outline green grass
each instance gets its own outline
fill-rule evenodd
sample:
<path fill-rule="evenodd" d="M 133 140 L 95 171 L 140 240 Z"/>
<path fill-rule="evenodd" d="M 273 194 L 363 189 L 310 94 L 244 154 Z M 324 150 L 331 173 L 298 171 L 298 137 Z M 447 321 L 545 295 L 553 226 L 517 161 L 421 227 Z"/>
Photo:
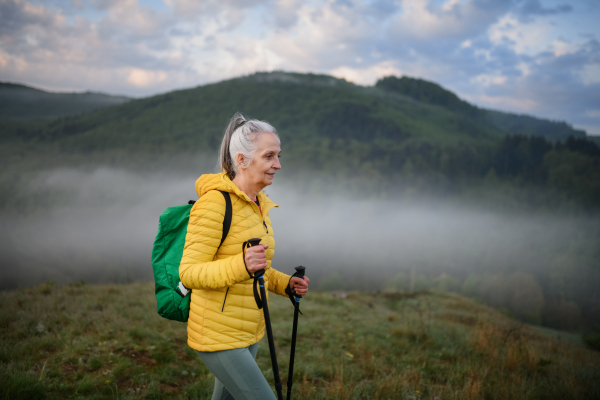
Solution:
<path fill-rule="evenodd" d="M 507 317 L 492 309 L 460 296 L 430 292 L 408 293 L 349 293 L 343 298 L 327 293 L 311 293 L 302 302 L 293 391 L 295 399 L 587 399 L 600 397 L 600 354 L 576 342 L 549 335 Z M 48 284 L 38 287 L 0 293 L 0 399 L 125 399 L 129 398 L 162 399 L 210 399 L 214 379 L 193 350 L 188 347 L 185 324 L 164 320 L 156 314 L 152 283 L 102 286 L 75 284 L 59 288 Z M 272 295 L 270 304 L 281 376 L 287 380 L 292 311 L 288 299 Z M 267 342 L 263 338 L 256 360 L 271 383 L 272 373 Z"/>

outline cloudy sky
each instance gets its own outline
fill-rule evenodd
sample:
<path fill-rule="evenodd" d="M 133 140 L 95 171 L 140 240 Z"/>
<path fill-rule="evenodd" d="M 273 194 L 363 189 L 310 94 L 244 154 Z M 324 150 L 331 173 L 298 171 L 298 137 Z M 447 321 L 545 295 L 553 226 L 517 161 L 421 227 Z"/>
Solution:
<path fill-rule="evenodd" d="M 23 83 L 51 90 L 91 90 L 139 97 L 194 86 L 260 71 L 280 70 L 331 74 L 364 85 L 371 85 L 380 77 L 392 74 L 412 76 L 434 81 L 480 106 L 566 121 L 593 134 L 600 133 L 600 1 L 594 0 L 175 0 L 0 0 L 0 80 Z"/>

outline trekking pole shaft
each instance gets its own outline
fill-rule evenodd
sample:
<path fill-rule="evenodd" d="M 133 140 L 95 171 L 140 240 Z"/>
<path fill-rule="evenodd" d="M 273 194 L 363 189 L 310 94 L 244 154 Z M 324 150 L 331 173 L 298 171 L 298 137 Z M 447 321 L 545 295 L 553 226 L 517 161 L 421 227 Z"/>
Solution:
<path fill-rule="evenodd" d="M 273 373 L 275 382 L 275 387 L 277 392 L 278 400 L 283 400 L 282 386 L 279 374 L 278 365 L 277 361 L 273 335 L 272 330 L 265 287 L 264 286 L 264 280 L 262 276 L 259 277 L 259 282 L 261 297 L 263 300 L 263 307 L 265 322 L 267 333 L 270 352 L 272 364 Z"/>
<path fill-rule="evenodd" d="M 302 296 L 294 294 L 294 299 L 296 302 L 294 313 L 293 327 L 292 336 L 291 348 L 290 353 L 290 359 L 288 375 L 286 400 L 291 400 L 291 394 L 293 382 L 293 373 L 295 357 L 295 351 L 297 334 L 297 330 L 299 309 L 299 303 Z M 305 271 L 305 267 L 300 266 L 295 268 L 296 270 L 296 276 L 302 279 L 304 278 Z"/>
<path fill-rule="evenodd" d="M 294 312 L 292 339 L 290 355 L 290 359 L 288 375 L 287 388 L 287 393 L 286 400 L 291 400 L 291 394 L 293 382 L 293 373 L 295 354 L 296 338 L 297 334 L 298 314 L 298 308 L 296 308 Z"/>

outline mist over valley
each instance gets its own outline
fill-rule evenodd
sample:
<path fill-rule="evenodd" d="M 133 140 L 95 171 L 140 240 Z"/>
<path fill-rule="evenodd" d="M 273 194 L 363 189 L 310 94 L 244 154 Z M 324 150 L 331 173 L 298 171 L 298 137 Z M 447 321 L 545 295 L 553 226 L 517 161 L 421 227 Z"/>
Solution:
<path fill-rule="evenodd" d="M 427 197 L 407 198 L 400 194 L 383 199 L 358 197 L 342 192 L 300 190 L 282 171 L 266 193 L 280 206 L 270 211 L 277 245 L 273 267 L 290 274 L 297 265 L 307 266 L 313 290 L 410 291 L 429 289 L 448 290 L 476 297 L 540 324 L 547 303 L 566 301 L 577 306 L 576 319 L 554 323 L 577 325 L 582 323 L 582 309 L 595 316 L 598 311 L 594 304 L 600 282 L 595 245 L 600 238 L 598 218 L 578 215 L 508 213 L 468 204 L 454 204 Z M 0 273 L 3 289 L 32 286 L 49 280 L 64 284 L 82 280 L 89 283 L 152 281 L 150 255 L 160 213 L 167 207 L 197 199 L 194 184 L 200 173 L 211 173 L 210 156 L 198 156 L 203 159 L 204 170 L 144 172 L 106 167 L 85 170 L 61 168 L 40 172 L 18 196 L 35 202 L 36 208 L 26 214 L 2 214 L 2 269 Z M 519 315 L 523 306 L 529 310 Z"/>
<path fill-rule="evenodd" d="M 4 290 L 34 286 L 44 282 L 122 283 L 152 280 L 150 256 L 159 216 L 164 209 L 197 198 L 193 184 L 200 174 L 214 171 L 217 150 L 227 121 L 238 110 L 248 117 L 267 120 L 277 128 L 282 141 L 283 168 L 267 192 L 280 207 L 271 211 L 277 245 L 274 266 L 289 274 L 297 264 L 307 266 L 313 290 L 416 292 L 427 290 L 450 291 L 477 298 L 524 321 L 565 329 L 593 328 L 600 319 L 599 293 L 600 237 L 600 150 L 593 138 L 565 123 L 483 109 L 467 102 L 433 82 L 407 77 L 383 77 L 373 86 L 361 86 L 325 75 L 274 72 L 261 73 L 141 99 L 88 96 L 92 111 L 74 115 L 70 106 L 59 107 L 51 95 L 42 92 L 35 102 L 55 102 L 41 120 L 37 114 L 26 115 L 35 90 L 19 87 L 29 95 L 13 99 L 22 103 L 0 118 L 3 169 L 0 175 L 0 287 Z M 60 100 L 71 101 L 79 97 L 61 96 Z"/>

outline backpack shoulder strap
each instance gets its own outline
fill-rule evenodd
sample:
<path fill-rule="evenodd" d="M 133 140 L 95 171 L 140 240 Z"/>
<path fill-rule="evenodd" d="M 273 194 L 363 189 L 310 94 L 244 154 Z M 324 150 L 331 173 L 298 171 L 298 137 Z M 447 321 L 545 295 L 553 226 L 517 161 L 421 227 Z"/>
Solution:
<path fill-rule="evenodd" d="M 232 220 L 232 204 L 230 196 L 228 192 L 223 191 L 219 191 L 223 196 L 225 200 L 226 206 L 224 219 L 223 223 L 222 234 L 222 238 L 218 248 L 220 247 L 226 238 L 230 229 Z M 189 200 L 188 204 L 192 205 L 197 201 L 193 200 Z"/>
<path fill-rule="evenodd" d="M 223 196 L 225 200 L 226 206 L 224 219 L 223 224 L 223 229 L 222 238 L 218 248 L 222 245 L 227 236 L 231 226 L 232 218 L 232 204 L 231 199 L 229 193 L 224 191 L 220 191 Z"/>

